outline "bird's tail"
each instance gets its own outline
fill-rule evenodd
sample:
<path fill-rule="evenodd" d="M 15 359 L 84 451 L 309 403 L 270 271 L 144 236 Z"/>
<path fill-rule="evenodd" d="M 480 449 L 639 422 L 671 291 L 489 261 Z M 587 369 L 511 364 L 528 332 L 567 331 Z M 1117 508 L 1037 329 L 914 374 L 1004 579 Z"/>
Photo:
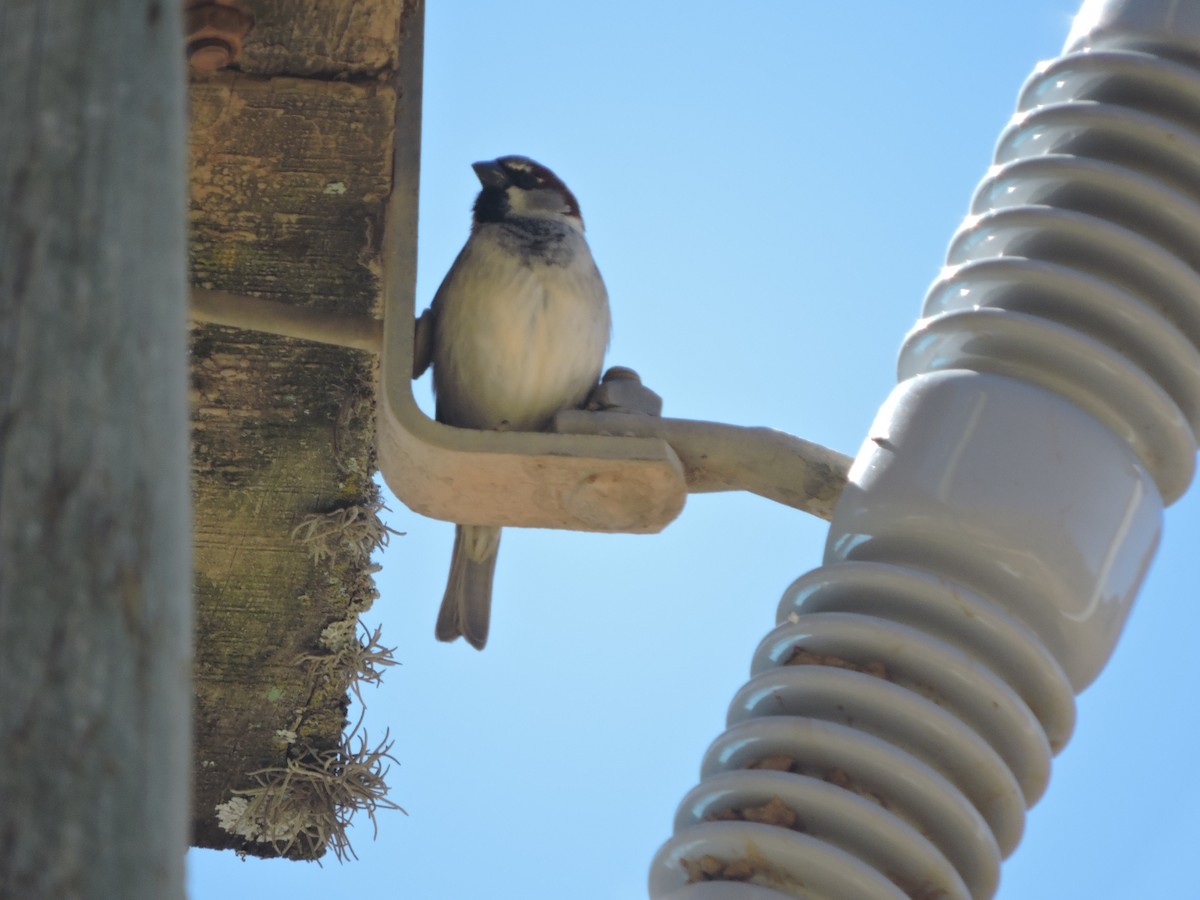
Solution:
<path fill-rule="evenodd" d="M 452 641 L 461 635 L 475 648 L 482 650 L 487 641 L 490 618 L 492 587 L 501 529 L 493 526 L 457 525 L 455 535 L 449 579 L 437 620 L 435 632 L 438 641 Z"/>

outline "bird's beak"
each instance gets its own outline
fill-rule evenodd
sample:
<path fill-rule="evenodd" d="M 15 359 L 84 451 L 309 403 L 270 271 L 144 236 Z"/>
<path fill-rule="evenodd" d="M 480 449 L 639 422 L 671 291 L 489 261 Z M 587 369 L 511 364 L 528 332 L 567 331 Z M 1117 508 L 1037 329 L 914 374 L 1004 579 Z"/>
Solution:
<path fill-rule="evenodd" d="M 473 162 L 472 167 L 484 188 L 506 188 L 509 183 L 508 177 L 496 160 Z"/>

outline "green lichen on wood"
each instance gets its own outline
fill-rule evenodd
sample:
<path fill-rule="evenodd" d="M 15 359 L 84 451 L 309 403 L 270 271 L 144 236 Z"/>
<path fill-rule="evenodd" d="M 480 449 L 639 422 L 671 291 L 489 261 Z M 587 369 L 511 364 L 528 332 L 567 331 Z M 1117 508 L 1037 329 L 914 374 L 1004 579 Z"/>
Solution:
<path fill-rule="evenodd" d="M 215 415 L 212 407 L 198 406 L 195 415 L 195 488 L 198 619 L 196 663 L 198 739 L 203 742 L 203 757 L 218 764 L 197 770 L 195 840 L 205 846 L 232 847 L 243 852 L 274 852 L 274 846 L 255 849 L 219 827 L 214 808 L 248 783 L 247 773 L 286 764 L 298 754 L 327 753 L 341 747 L 348 703 L 346 682 L 314 681 L 301 660 L 322 651 L 321 634 L 333 623 L 357 616 L 375 600 L 370 549 L 354 543 L 334 543 L 319 561 L 292 533 L 316 509 L 342 503 L 350 493 L 361 508 L 374 509 L 379 491 L 370 476 L 374 468 L 369 432 L 355 428 L 335 439 L 341 402 L 324 381 L 294 376 L 313 362 L 311 348 L 285 347 L 285 339 L 261 338 L 260 353 L 241 346 L 241 358 L 256 361 L 254 378 L 223 378 L 223 401 L 241 396 L 241 410 L 258 410 L 255 416 Z M 334 350 L 343 381 L 357 371 L 360 380 L 371 377 L 371 369 L 351 351 Z M 299 396 L 302 402 L 261 408 L 246 393 L 282 393 L 284 389 Z M 300 740 L 281 750 L 275 736 L 280 729 L 294 731 Z M 291 843 L 289 853 L 315 853 L 309 843 Z M 323 347 L 318 365 L 330 364 Z"/>
<path fill-rule="evenodd" d="M 196 754 L 193 841 L 202 846 L 305 859 L 320 857 L 333 832 L 323 826 L 298 839 L 250 840 L 245 830 L 223 828 L 216 808 L 265 788 L 266 773 L 282 774 L 288 791 L 313 779 L 312 766 L 342 778 L 341 760 L 354 771 L 345 733 L 353 666 L 317 677 L 309 658 L 331 655 L 321 636 L 332 624 L 349 620 L 371 606 L 376 596 L 370 554 L 387 538 L 367 540 L 380 499 L 373 478 L 376 359 L 361 352 L 215 326 L 196 326 L 192 333 L 193 464 L 197 606 L 196 681 Z M 192 83 L 191 282 L 358 316 L 377 314 L 383 202 L 388 194 L 395 92 L 379 80 L 337 81 L 227 73 Z M 331 517 L 345 517 L 349 541 L 332 534 L 319 558 L 293 534 L 307 522 Z M 353 812 L 336 808 L 344 793 L 323 789 L 309 792 L 308 799 L 329 809 L 310 809 L 306 820 L 329 823 Z M 347 4 L 331 3 L 321 16 L 344 17 Z M 386 758 L 363 746 L 361 752 L 381 766 Z M 271 8 L 295 5 L 279 0 Z"/>

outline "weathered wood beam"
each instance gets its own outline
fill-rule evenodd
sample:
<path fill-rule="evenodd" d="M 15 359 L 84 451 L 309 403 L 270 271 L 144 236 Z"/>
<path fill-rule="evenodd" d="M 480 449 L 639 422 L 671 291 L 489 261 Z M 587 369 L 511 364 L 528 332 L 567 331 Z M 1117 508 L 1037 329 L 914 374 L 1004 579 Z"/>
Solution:
<path fill-rule="evenodd" d="M 378 527 L 373 430 L 376 360 L 373 353 L 208 324 L 193 326 L 193 467 L 197 604 L 195 808 L 192 841 L 201 846 L 299 858 L 320 857 L 330 840 L 327 826 L 347 798 L 318 791 L 274 810 L 272 821 L 236 820 L 237 802 L 283 772 L 350 757 L 345 742 L 347 687 L 370 656 L 354 623 L 375 598 L 370 553 L 387 535 Z M 247 295 L 290 306 L 314 323 L 331 316 L 365 320 L 378 316 L 384 203 L 389 193 L 397 90 L 420 90 L 394 77 L 405 31 L 420 5 L 371 0 L 268 0 L 251 4 L 255 20 L 237 70 L 191 80 L 191 284 L 209 296 Z"/>

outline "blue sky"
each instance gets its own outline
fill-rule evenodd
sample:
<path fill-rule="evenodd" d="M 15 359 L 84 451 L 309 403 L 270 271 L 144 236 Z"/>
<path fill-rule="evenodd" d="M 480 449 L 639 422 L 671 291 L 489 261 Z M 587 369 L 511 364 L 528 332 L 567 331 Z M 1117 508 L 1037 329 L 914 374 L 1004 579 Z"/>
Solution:
<path fill-rule="evenodd" d="M 1060 0 L 827 4 L 767 0 L 739 6 L 708 2 L 572 4 L 543 0 L 497 5 L 438 0 L 428 8 L 418 303 L 426 306 L 466 235 L 476 182 L 468 163 L 508 153 L 528 154 L 554 168 L 579 196 L 593 250 L 613 298 L 614 334 L 608 362 L 632 366 L 664 397 L 667 415 L 774 427 L 852 454 L 895 380 L 895 357 L 1034 63 L 1058 54 L 1077 4 Z M 369 615 L 400 662 L 366 698 L 368 730 L 395 736 L 392 795 L 410 814 L 382 812 L 375 841 L 365 819 L 352 836 L 360 861 L 321 867 L 194 850 L 188 859 L 191 900 L 388 896 L 438 900 L 473 896 L 605 900 L 645 896 L 645 873 L 725 716 L 787 583 L 820 563 L 825 524 L 752 495 L 694 495 L 678 520 L 657 536 L 631 536 L 507 530 L 502 544 L 491 640 L 485 653 L 433 641 L 433 623 L 448 567 L 452 526 L 418 517 L 393 498 L 390 525 L 403 532 L 379 558 L 381 597 Z M 1200 622 L 1192 563 L 1200 537 L 1200 490 L 1168 509 L 1161 550 L 1109 668 L 1079 699 L 1079 724 L 1001 877 L 1000 900 L 1190 895 L 1200 789 L 1191 772 L 1199 718 L 1190 663 Z M 428 408 L 428 378 L 415 387 Z"/>

